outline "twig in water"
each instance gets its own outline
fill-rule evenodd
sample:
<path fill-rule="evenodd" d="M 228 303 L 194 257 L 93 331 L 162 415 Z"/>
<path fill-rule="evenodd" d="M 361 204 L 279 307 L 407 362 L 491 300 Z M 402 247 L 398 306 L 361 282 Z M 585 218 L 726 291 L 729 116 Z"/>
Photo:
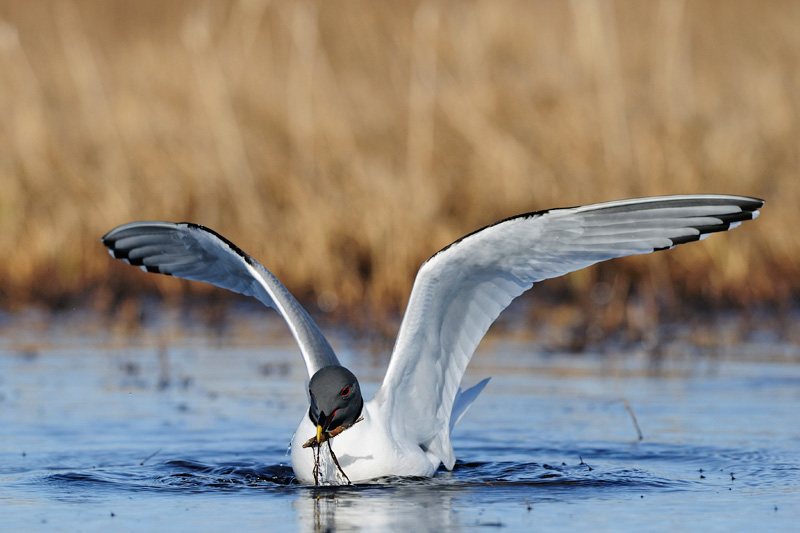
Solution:
<path fill-rule="evenodd" d="M 140 462 L 140 466 L 143 466 L 144 464 L 155 456 L 162 451 L 163 448 L 159 449 L 150 455 Z"/>
<path fill-rule="evenodd" d="M 328 442 L 329 451 L 332 459 L 339 471 L 349 484 L 351 484 L 349 477 L 345 474 L 336 457 L 332 449 L 330 441 L 347 429 L 364 419 L 360 417 L 353 423 L 338 427 L 329 432 L 322 433 L 319 439 L 315 435 L 303 444 L 303 448 L 311 447 L 314 452 L 314 464 L 313 473 L 315 481 L 315 486 L 319 486 L 320 468 L 320 450 L 323 443 Z"/>
<path fill-rule="evenodd" d="M 530 503 L 524 498 L 522 498 L 522 500 L 526 505 L 528 511 L 531 511 L 532 509 L 532 507 Z"/>
<path fill-rule="evenodd" d="M 348 476 L 344 472 L 337 459 L 332 449 L 331 444 L 330 438 L 327 442 L 328 443 L 329 451 L 331 457 L 339 471 L 346 480 L 348 485 L 352 484 Z"/>
<path fill-rule="evenodd" d="M 316 446 L 312 451 L 314 455 L 314 462 L 313 473 L 315 482 L 315 486 L 319 485 L 320 462 L 319 457 L 320 451 L 320 447 Z"/>
<path fill-rule="evenodd" d="M 581 455 L 579 455 L 580 461 L 579 465 L 583 465 L 587 466 L 589 472 L 593 470 L 588 464 L 584 462 Z"/>
<path fill-rule="evenodd" d="M 630 405 L 628 401 L 623 397 L 621 400 L 629 413 L 631 417 L 636 430 L 638 435 L 638 440 L 643 440 L 643 435 L 636 418 L 635 414 Z"/>

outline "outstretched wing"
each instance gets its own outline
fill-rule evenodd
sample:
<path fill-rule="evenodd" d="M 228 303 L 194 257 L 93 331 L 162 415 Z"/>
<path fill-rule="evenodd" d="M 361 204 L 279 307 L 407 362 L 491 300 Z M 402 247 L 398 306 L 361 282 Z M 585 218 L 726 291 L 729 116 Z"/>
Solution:
<path fill-rule="evenodd" d="M 472 354 L 493 321 L 510 302 L 538 281 L 559 276 L 608 259 L 672 248 L 679 244 L 702 239 L 711 233 L 730 229 L 758 216 L 763 200 L 739 196 L 699 195 L 643 198 L 531 213 L 511 217 L 466 236 L 440 251 L 423 264 L 417 276 L 383 384 L 375 397 L 388 411 L 394 429 L 411 438 L 440 458 L 447 468 L 452 468 L 455 459 L 450 442 L 450 416 L 456 392 Z"/>
<path fill-rule="evenodd" d="M 196 224 L 143 221 L 129 223 L 113 229 L 102 238 L 103 244 L 108 247 L 112 256 L 123 260 L 132 265 L 140 266 L 144 271 L 164 274 L 189 280 L 201 281 L 239 293 L 254 297 L 266 305 L 277 310 L 287 323 L 302 353 L 310 377 L 321 367 L 339 364 L 331 347 L 309 315 L 278 279 L 272 273 L 235 245 L 212 230 Z"/>

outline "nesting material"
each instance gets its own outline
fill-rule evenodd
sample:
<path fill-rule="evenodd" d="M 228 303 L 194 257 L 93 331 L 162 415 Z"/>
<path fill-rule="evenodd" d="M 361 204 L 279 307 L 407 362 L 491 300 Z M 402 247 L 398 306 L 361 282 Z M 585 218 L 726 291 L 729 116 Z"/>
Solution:
<path fill-rule="evenodd" d="M 351 484 L 349 477 L 345 474 L 334 453 L 331 446 L 331 440 L 357 423 L 363 420 L 362 416 L 352 423 L 335 428 L 329 432 L 322 433 L 319 439 L 316 435 L 307 440 L 302 447 L 306 448 L 310 447 L 314 449 L 314 467 L 313 471 L 315 483 L 315 487 L 320 485 L 320 450 L 322 445 L 326 442 L 328 443 L 329 452 L 334 463 L 348 484 Z"/>

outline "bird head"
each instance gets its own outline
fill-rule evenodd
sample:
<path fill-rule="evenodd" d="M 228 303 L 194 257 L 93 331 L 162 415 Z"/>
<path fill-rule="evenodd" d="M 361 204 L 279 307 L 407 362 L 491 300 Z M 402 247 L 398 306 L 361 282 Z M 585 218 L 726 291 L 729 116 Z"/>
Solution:
<path fill-rule="evenodd" d="M 363 403 L 360 387 L 357 379 L 353 373 L 341 366 L 326 366 L 316 372 L 309 382 L 309 391 L 310 399 L 309 418 L 317 427 L 317 441 L 322 435 L 338 427 L 355 423 L 361 414 Z"/>

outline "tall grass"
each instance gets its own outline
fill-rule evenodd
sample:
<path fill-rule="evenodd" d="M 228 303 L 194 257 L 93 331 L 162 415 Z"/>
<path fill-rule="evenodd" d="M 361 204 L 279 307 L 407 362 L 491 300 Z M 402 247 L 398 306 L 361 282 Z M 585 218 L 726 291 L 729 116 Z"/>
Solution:
<path fill-rule="evenodd" d="M 402 308 L 419 264 L 435 251 L 469 230 L 519 212 L 643 195 L 716 192 L 760 196 L 769 200 L 761 218 L 733 233 L 655 257 L 619 262 L 551 284 L 580 298 L 590 294 L 599 278 L 625 293 L 633 280 L 663 293 L 740 302 L 788 298 L 800 289 L 800 179 L 800 5 L 794 2 L 716 1 L 437 2 L 307 1 L 168 2 L 59 0 L 30 2 L 0 2 L 0 304 L 8 308 L 34 302 L 55 303 L 75 295 L 92 294 L 101 305 L 145 289 L 177 294 L 190 286 L 167 278 L 140 275 L 109 260 L 98 238 L 115 225 L 137 219 L 191 220 L 215 228 L 260 260 L 302 298 L 345 313 L 360 307 L 392 313 Z"/>

